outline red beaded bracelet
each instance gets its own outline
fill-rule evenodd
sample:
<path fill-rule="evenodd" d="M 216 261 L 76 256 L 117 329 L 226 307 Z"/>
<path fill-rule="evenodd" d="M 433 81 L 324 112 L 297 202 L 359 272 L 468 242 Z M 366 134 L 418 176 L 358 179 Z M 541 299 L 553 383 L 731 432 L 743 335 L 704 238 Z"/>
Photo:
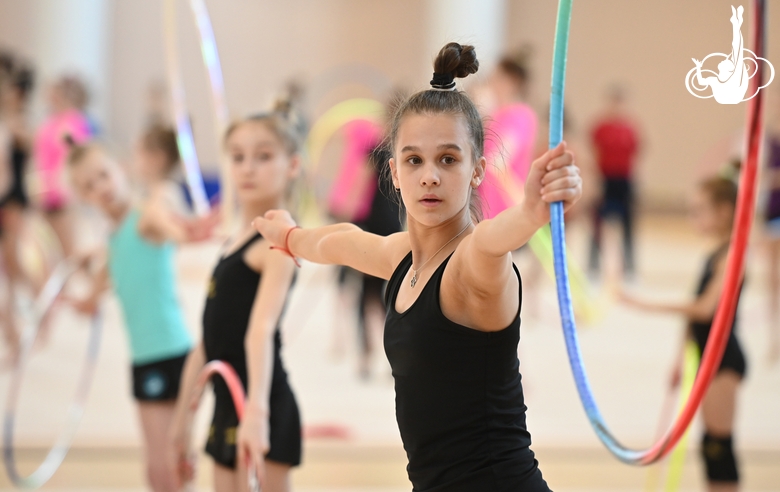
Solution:
<path fill-rule="evenodd" d="M 291 233 L 294 229 L 300 229 L 300 226 L 297 225 L 289 228 L 285 235 L 284 247 L 271 246 L 270 250 L 271 249 L 279 250 L 285 253 L 291 257 L 297 267 L 302 267 L 295 256 L 294 256 L 289 247 L 289 237 Z"/>

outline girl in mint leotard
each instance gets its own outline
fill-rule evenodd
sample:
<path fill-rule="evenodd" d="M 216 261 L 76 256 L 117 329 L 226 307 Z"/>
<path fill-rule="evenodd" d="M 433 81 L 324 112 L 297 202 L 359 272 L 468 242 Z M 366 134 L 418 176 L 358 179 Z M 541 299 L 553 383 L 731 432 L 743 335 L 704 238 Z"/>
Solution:
<path fill-rule="evenodd" d="M 178 217 L 166 202 L 161 184 L 153 181 L 149 197 L 139 206 L 133 206 L 126 177 L 119 165 L 97 145 L 72 147 L 68 161 L 71 182 L 78 198 L 102 211 L 114 226 L 108 244 L 106 265 L 93 276 L 93 288 L 86 298 L 72 301 L 80 311 L 92 312 L 104 290 L 111 284 L 122 308 L 132 361 L 133 394 L 138 404 L 138 411 L 145 445 L 146 473 L 149 486 L 154 492 L 176 490 L 166 467 L 165 444 L 175 407 L 183 364 L 192 346 L 192 340 L 186 325 L 175 287 L 174 243 L 196 240 L 205 236 L 211 225 L 211 218 L 195 221 Z"/>

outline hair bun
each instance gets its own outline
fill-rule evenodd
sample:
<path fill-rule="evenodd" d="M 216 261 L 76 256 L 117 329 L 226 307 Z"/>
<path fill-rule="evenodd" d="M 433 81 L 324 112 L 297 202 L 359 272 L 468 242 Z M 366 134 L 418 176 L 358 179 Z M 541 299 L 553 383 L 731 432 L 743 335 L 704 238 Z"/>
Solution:
<path fill-rule="evenodd" d="M 434 73 L 439 74 L 450 74 L 454 77 L 459 78 L 463 78 L 478 71 L 479 65 L 474 46 L 468 45 L 461 45 L 454 42 L 450 42 L 443 47 L 439 52 L 434 62 Z"/>
<path fill-rule="evenodd" d="M 293 101 L 288 98 L 283 97 L 275 100 L 271 111 L 272 113 L 281 117 L 286 120 L 290 119 L 295 109 Z"/>

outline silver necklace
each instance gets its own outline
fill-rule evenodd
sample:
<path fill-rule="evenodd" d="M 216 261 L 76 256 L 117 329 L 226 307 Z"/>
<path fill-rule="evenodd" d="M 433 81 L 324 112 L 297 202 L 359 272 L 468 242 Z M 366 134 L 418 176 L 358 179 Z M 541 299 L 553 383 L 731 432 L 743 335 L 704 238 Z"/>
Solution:
<path fill-rule="evenodd" d="M 417 269 L 412 265 L 413 276 L 410 283 L 412 288 L 414 288 L 417 282 L 418 278 L 418 273 L 440 252 L 449 244 L 461 235 L 472 223 L 470 221 L 458 234 L 453 237 L 448 241 Z"/>

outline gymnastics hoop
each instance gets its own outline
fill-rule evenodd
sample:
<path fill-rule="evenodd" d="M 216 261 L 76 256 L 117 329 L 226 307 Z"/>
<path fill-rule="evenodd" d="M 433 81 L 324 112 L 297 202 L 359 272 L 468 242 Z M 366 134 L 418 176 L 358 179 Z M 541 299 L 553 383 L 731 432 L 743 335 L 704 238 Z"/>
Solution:
<path fill-rule="evenodd" d="M 677 411 L 681 410 L 683 404 L 687 400 L 694 383 L 700 360 L 698 348 L 692 340 L 687 340 L 684 346 L 681 363 L 682 375 L 676 400 Z M 663 488 L 664 492 L 675 492 L 679 490 L 686 455 L 688 438 L 690 433 L 690 427 L 670 455 L 666 470 L 665 482 Z M 672 420 L 675 402 L 671 391 L 667 400 L 670 405 L 665 404 L 659 427 L 659 434 L 666 430 Z M 645 492 L 655 492 L 659 484 L 661 473 L 658 464 L 649 468 Z"/>
<path fill-rule="evenodd" d="M 242 383 L 235 371 L 228 363 L 219 360 L 215 360 L 206 364 L 201 371 L 197 380 L 196 385 L 193 389 L 193 399 L 191 407 L 192 412 L 196 411 L 199 405 L 200 399 L 206 385 L 211 378 L 216 375 L 220 376 L 224 381 L 229 389 L 239 422 L 243 419 L 245 404 L 245 394 Z M 250 492 L 260 492 L 260 488 L 253 463 L 248 469 L 248 474 L 249 488 Z"/>
<path fill-rule="evenodd" d="M 348 123 L 357 120 L 366 120 L 372 122 L 380 122 L 385 111 L 384 106 L 378 101 L 367 98 L 354 98 L 340 102 L 329 109 L 318 118 L 312 126 L 305 146 L 310 162 L 312 175 L 317 172 L 325 146 L 335 133 Z"/>
<path fill-rule="evenodd" d="M 312 81 L 309 99 L 312 103 L 313 109 L 324 103 L 327 96 L 331 95 L 336 89 L 353 84 L 368 88 L 376 98 L 381 98 L 392 89 L 392 83 L 386 73 L 369 64 L 355 62 L 333 66 L 319 73 Z"/>
<path fill-rule="evenodd" d="M 36 285 L 42 285 L 53 270 L 56 265 L 64 256 L 62 246 L 53 228 L 38 214 L 32 214 L 26 221 L 21 230 L 16 250 L 16 255 L 25 278 Z"/>
<path fill-rule="evenodd" d="M 742 173 L 723 289 L 710 334 L 690 396 L 672 425 L 662 437 L 648 449 L 636 450 L 625 447 L 610 432 L 598 408 L 584 367 L 575 324 L 566 263 L 565 235 L 562 202 L 551 203 L 550 207 L 557 289 L 561 319 L 570 364 L 579 396 L 592 427 L 606 448 L 621 461 L 635 465 L 647 465 L 657 461 L 669 453 L 685 433 L 698 408 L 723 356 L 736 309 L 738 295 L 745 264 L 745 255 L 753 219 L 752 212 L 755 203 L 758 163 L 762 131 L 763 99 L 761 91 L 757 91 L 757 96 L 748 102 L 747 157 Z M 550 148 L 556 147 L 562 139 L 563 94 L 572 0 L 560 0 L 556 26 L 550 111 Z M 755 48 L 759 56 L 764 54 L 765 0 L 754 0 Z M 760 67 L 756 76 L 750 81 L 753 88 L 759 87 L 764 71 Z"/>
<path fill-rule="evenodd" d="M 69 407 L 65 426 L 42 462 L 34 472 L 26 477 L 20 475 L 16 465 L 14 442 L 14 431 L 18 401 L 25 369 L 27 364 L 43 319 L 50 311 L 69 280 L 80 268 L 71 260 L 63 260 L 54 270 L 37 299 L 32 323 L 28 324 L 22 334 L 19 357 L 13 371 L 5 408 L 3 427 L 3 460 L 9 478 L 16 487 L 32 489 L 40 488 L 54 475 L 67 454 L 83 414 L 95 370 L 102 331 L 102 317 L 97 311 L 92 317 L 86 358 L 82 366 L 74 399 Z"/>
<path fill-rule="evenodd" d="M 569 273 L 573 281 L 573 299 L 574 309 L 582 318 L 586 324 L 592 323 L 603 314 L 605 302 L 603 296 L 595 299 L 585 273 L 576 261 L 568 256 L 567 261 Z M 545 226 L 535 232 L 529 240 L 528 245 L 532 252 L 551 279 L 555 278 L 553 249 L 550 228 Z M 501 173 L 492 170 L 493 166 L 489 166 L 488 170 L 496 179 L 499 191 L 503 192 L 504 198 L 515 204 L 520 203 L 524 193 L 522 184 L 519 179 L 508 171 Z"/>
<path fill-rule="evenodd" d="M 176 0 L 167 0 L 165 4 L 164 21 L 167 66 L 177 137 L 177 143 L 184 167 L 186 181 L 191 194 L 196 213 L 202 216 L 208 214 L 210 206 L 206 193 L 199 160 L 197 154 L 191 125 L 187 111 L 186 99 L 176 49 Z M 229 123 L 222 73 L 216 42 L 207 8 L 203 0 L 189 0 L 189 4 L 198 29 L 202 57 L 207 70 L 211 92 L 214 115 L 217 148 L 220 149 L 222 137 Z M 228 218 L 232 211 L 232 193 L 223 185 L 221 190 L 223 207 L 223 212 Z M 220 169 L 222 184 L 226 183 L 227 165 L 220 161 Z"/>
<path fill-rule="evenodd" d="M 324 148 L 336 132 L 352 121 L 363 120 L 374 122 L 380 121 L 385 110 L 383 105 L 378 101 L 367 98 L 354 98 L 340 102 L 329 109 L 315 121 L 310 130 L 304 146 L 309 161 L 307 193 L 302 197 L 300 206 L 302 221 L 306 223 L 323 223 L 317 201 L 316 178 Z"/>

